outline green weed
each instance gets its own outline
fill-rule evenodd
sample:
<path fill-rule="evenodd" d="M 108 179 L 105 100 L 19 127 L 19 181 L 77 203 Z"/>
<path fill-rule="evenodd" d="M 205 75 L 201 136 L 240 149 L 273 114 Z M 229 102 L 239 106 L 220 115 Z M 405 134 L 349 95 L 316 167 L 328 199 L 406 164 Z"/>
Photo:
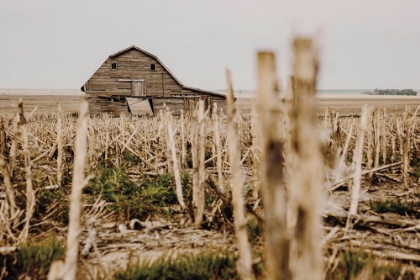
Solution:
<path fill-rule="evenodd" d="M 414 171 L 414 177 L 416 180 L 417 182 L 420 178 L 420 158 L 418 154 L 414 155 L 410 161 L 410 166 L 413 167 Z"/>
<path fill-rule="evenodd" d="M 366 255 L 362 249 L 361 251 L 356 253 L 345 251 L 340 254 L 340 261 L 337 271 L 338 269 L 339 275 L 338 273 L 339 279 L 352 279 L 358 275 L 366 265 L 372 265 L 372 255 Z"/>
<path fill-rule="evenodd" d="M 126 270 L 117 272 L 114 276 L 114 279 L 119 280 L 133 280 L 146 279 L 150 280 L 157 279 L 181 279 L 185 280 L 192 279 L 239 279 L 239 276 L 237 275 L 235 266 L 236 262 L 236 257 L 228 253 L 222 255 L 218 255 L 214 253 L 201 253 L 196 255 L 192 254 L 185 255 L 174 257 L 163 257 L 152 263 L 146 262 L 129 265 Z"/>
<path fill-rule="evenodd" d="M 52 262 L 56 260 L 64 258 L 65 250 L 64 246 L 60 243 L 53 240 L 55 239 L 49 239 L 37 244 L 29 244 L 23 243 L 20 245 L 20 249 L 18 253 L 18 259 L 17 266 L 13 267 L 12 271 L 26 275 L 33 279 L 46 279 L 48 272 Z"/>
<path fill-rule="evenodd" d="M 349 280 L 358 279 L 358 277 L 363 270 L 368 270 L 370 274 L 370 279 L 375 280 L 383 279 L 390 280 L 398 279 L 402 268 L 395 260 L 384 257 L 379 259 L 380 262 L 374 262 L 374 258 L 372 254 L 368 254 L 361 250 L 358 252 L 351 252 L 345 251 L 340 253 L 338 266 L 335 270 L 329 273 L 326 279 Z M 411 272 L 406 272 L 402 278 L 403 280 L 414 279 L 414 274 Z"/>
<path fill-rule="evenodd" d="M 152 179 L 148 178 L 144 178 L 141 184 L 137 185 L 131 181 L 126 173 L 124 168 L 115 169 L 103 167 L 99 170 L 98 174 L 88 185 L 84 190 L 84 193 L 90 195 L 90 199 L 93 201 L 100 195 L 106 201 L 111 203 L 109 207 L 109 211 L 115 211 L 120 218 L 125 219 L 130 219 L 134 218 L 143 219 L 154 212 L 161 212 L 167 215 L 172 213 L 168 212 L 164 213 L 163 207 L 177 203 L 176 193 L 174 187 L 174 179 L 172 175 L 168 174 L 163 174 Z"/>
<path fill-rule="evenodd" d="M 253 218 L 248 221 L 248 231 L 250 240 L 253 245 L 257 244 L 262 233 L 260 226 L 258 223 L 259 222 L 255 219 Z"/>
<path fill-rule="evenodd" d="M 373 271 L 372 280 L 383 280 L 381 279 L 390 280 L 394 280 L 398 279 L 405 280 L 414 280 L 414 274 L 411 272 L 406 272 L 401 279 L 400 277 L 399 279 L 401 272 L 401 267 L 397 265 L 398 266 L 392 266 L 388 265 L 386 266 L 374 267 Z"/>
<path fill-rule="evenodd" d="M 412 215 L 417 213 L 413 207 L 413 205 L 404 204 L 400 201 L 386 200 L 387 201 L 376 202 L 378 203 L 370 202 L 370 208 L 374 211 L 378 213 L 386 213 L 386 212 L 399 214 L 400 215 Z"/>
<path fill-rule="evenodd" d="M 181 180 L 183 192 L 183 196 L 188 200 L 191 193 L 192 185 L 191 181 L 191 177 L 189 173 L 185 173 L 183 174 L 182 175 Z"/>
<path fill-rule="evenodd" d="M 124 161 L 132 164 L 137 165 L 139 164 L 139 158 L 135 155 L 130 152 L 131 151 L 125 150 L 124 150 L 122 154 L 122 157 Z"/>
<path fill-rule="evenodd" d="M 56 217 L 58 221 L 67 224 L 69 220 L 69 212 L 68 203 L 65 199 L 66 195 L 65 191 L 61 188 L 54 190 L 46 190 L 41 188 L 40 194 L 38 200 L 39 200 L 38 209 L 38 213 L 42 215 L 47 214 L 51 211 L 50 206 L 56 204 L 55 210 L 57 214 L 53 216 Z"/>

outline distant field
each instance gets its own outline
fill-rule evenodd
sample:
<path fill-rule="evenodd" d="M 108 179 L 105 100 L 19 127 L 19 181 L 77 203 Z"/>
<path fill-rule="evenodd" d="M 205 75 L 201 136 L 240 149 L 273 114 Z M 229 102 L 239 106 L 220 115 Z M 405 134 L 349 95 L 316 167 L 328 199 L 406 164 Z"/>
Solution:
<path fill-rule="evenodd" d="M 420 97 L 398 96 L 391 96 L 343 95 L 327 95 L 322 94 L 318 96 L 318 114 L 322 115 L 326 108 L 337 111 L 342 115 L 352 115 L 360 113 L 360 108 L 365 104 L 373 106 L 385 107 L 389 113 L 396 112 L 404 110 L 405 105 L 409 105 L 414 111 L 420 104 Z M 84 96 L 80 95 L 72 95 L 68 94 L 60 95 L 22 95 L 0 94 L 0 112 L 11 112 L 16 110 L 17 102 L 22 97 L 25 111 L 32 111 L 36 106 L 38 111 L 55 110 L 58 102 L 60 103 L 64 111 L 78 111 L 80 102 Z M 236 103 L 239 109 L 246 112 L 250 110 L 254 99 L 251 97 L 238 95 Z M 129 99 L 133 113 L 141 113 L 149 111 L 149 106 L 147 101 L 140 102 L 135 99 Z"/>
<path fill-rule="evenodd" d="M 318 95 L 319 109 L 323 111 L 328 107 L 332 110 L 336 110 L 342 115 L 348 115 L 359 114 L 362 106 L 365 104 L 376 107 L 385 108 L 387 109 L 388 113 L 400 112 L 403 111 L 406 105 L 410 106 L 413 111 L 420 105 L 420 96 L 411 97 L 409 96 L 379 96 L 355 95 L 348 96 Z"/>
<path fill-rule="evenodd" d="M 0 95 L 0 111 L 4 112 L 8 112 L 15 111 L 17 107 L 18 99 L 22 98 L 25 111 L 32 111 L 36 106 L 38 111 L 52 110 L 56 110 L 58 101 L 60 103 L 64 111 L 77 111 L 79 107 L 81 99 L 84 97 L 80 95 Z"/>

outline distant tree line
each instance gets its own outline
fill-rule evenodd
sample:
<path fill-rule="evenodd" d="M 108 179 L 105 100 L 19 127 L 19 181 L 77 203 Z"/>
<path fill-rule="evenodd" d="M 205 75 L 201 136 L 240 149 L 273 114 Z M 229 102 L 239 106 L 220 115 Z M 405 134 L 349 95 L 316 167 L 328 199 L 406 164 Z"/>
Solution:
<path fill-rule="evenodd" d="M 369 95 L 399 95 L 414 96 L 418 95 L 416 94 L 418 93 L 411 89 L 405 89 L 401 90 L 393 89 L 383 89 L 385 90 L 377 89 L 377 88 L 373 91 L 367 91 L 362 93 L 362 94 Z"/>

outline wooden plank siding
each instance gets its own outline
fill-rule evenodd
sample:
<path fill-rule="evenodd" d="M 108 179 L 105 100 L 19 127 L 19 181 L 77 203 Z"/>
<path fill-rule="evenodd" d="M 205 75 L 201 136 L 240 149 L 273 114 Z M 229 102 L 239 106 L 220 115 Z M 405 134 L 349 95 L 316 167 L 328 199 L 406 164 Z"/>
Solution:
<path fill-rule="evenodd" d="M 219 107 L 224 108 L 225 96 L 220 94 L 186 87 L 181 83 L 157 57 L 137 47 L 133 46 L 109 56 L 106 60 L 82 87 L 88 97 L 90 111 L 95 113 L 115 111 L 114 115 L 118 115 L 122 112 L 127 113 L 130 109 L 119 108 L 128 105 L 123 102 L 114 102 L 97 96 L 122 97 L 130 97 L 136 92 L 141 92 L 141 96 L 152 98 L 156 113 L 162 108 L 164 103 L 173 111 L 183 110 L 188 111 L 191 107 L 190 102 L 191 98 L 202 98 L 206 100 L 209 105 L 213 101 L 218 102 Z M 137 89 L 133 89 L 133 85 L 138 85 L 130 80 L 142 80 L 142 92 Z M 116 69 L 112 69 L 113 63 L 116 63 Z M 154 70 L 150 67 L 154 63 Z"/>
<path fill-rule="evenodd" d="M 95 114 L 106 113 L 112 116 L 113 116 L 117 117 L 121 115 L 121 113 L 126 114 L 130 114 L 129 109 L 127 101 L 125 98 L 122 101 L 114 100 L 110 97 L 111 98 L 106 98 L 98 96 L 88 96 L 89 111 L 91 114 Z"/>
<path fill-rule="evenodd" d="M 199 99 L 204 99 L 206 107 L 212 106 L 213 103 L 217 103 L 219 108 L 223 111 L 227 110 L 226 109 L 226 100 L 205 96 L 199 96 L 195 97 L 153 97 L 154 114 L 156 114 L 166 106 L 169 110 L 176 114 L 183 110 L 186 112 L 194 110 Z"/>

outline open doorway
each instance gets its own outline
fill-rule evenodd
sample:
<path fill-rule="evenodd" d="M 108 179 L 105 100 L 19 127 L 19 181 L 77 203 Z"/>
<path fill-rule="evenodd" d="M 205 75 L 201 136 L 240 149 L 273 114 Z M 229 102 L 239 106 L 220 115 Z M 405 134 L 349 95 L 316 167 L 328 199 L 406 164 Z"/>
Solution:
<path fill-rule="evenodd" d="M 131 112 L 133 116 L 153 116 L 154 114 L 149 101 L 148 98 L 127 98 L 128 105 Z"/>

